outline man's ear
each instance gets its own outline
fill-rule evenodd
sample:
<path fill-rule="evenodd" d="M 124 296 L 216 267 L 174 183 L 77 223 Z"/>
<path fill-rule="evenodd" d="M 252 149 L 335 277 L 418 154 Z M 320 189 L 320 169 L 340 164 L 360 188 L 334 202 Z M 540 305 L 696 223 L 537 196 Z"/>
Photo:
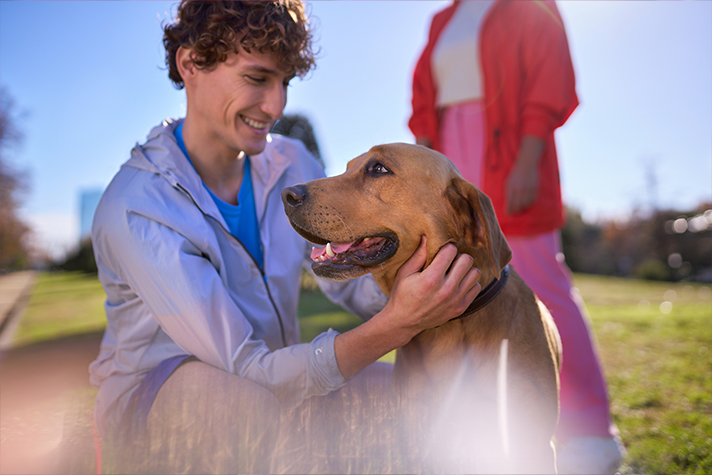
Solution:
<path fill-rule="evenodd" d="M 196 75 L 197 69 L 193 60 L 193 50 L 180 46 L 176 52 L 176 66 L 184 84 L 187 84 Z"/>
<path fill-rule="evenodd" d="M 446 190 L 446 196 L 453 209 L 453 218 L 457 240 L 472 248 L 481 248 L 485 250 L 491 264 L 494 275 L 498 278 L 502 270 L 511 260 L 512 254 L 498 223 L 490 198 L 479 190 L 473 185 L 461 177 L 455 177 Z"/>

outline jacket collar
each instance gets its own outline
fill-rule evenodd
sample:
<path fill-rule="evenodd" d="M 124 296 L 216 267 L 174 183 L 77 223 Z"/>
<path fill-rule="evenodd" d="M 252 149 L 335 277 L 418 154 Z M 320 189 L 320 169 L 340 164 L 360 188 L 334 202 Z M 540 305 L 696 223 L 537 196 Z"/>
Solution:
<path fill-rule="evenodd" d="M 179 148 L 173 132 L 184 119 L 167 119 L 152 129 L 143 145 L 137 144 L 132 151 L 131 157 L 125 165 L 159 174 L 173 186 L 187 193 L 203 213 L 210 215 L 219 221 L 227 228 L 226 224 L 215 204 L 203 184 L 201 179 L 188 159 Z M 267 146 L 262 153 L 250 157 L 258 219 L 262 217 L 266 207 L 267 196 L 289 165 L 291 160 L 283 153 L 283 146 L 268 135 Z"/>

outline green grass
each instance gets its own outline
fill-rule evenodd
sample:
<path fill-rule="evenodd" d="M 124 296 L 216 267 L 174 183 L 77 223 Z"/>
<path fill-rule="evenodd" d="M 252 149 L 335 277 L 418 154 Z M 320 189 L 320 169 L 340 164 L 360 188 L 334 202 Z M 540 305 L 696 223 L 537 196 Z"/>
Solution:
<path fill-rule="evenodd" d="M 629 452 L 621 473 L 670 474 L 712 474 L 712 290 L 706 285 L 661 283 L 583 275 L 575 275 L 575 282 L 587 306 L 609 384 L 612 414 Z M 25 343 L 99 329 L 105 325 L 103 306 L 104 295 L 96 278 L 76 274 L 40 274 L 17 334 L 17 341 Z M 359 324 L 360 320 L 327 300 L 316 290 L 306 285 L 299 308 L 302 341 L 308 341 L 329 327 L 343 332 Z"/>
<path fill-rule="evenodd" d="M 712 474 L 712 329 L 712 293 L 709 286 L 681 284 L 659 283 L 578 275 L 575 281 L 586 303 L 596 333 L 609 386 L 612 413 L 629 453 L 621 473 L 678 474 Z"/>
<path fill-rule="evenodd" d="M 54 339 L 75 334 L 86 333 L 103 329 L 106 324 L 104 309 L 105 294 L 96 276 L 79 273 L 39 273 L 27 305 L 14 336 L 13 345 L 20 346 L 40 341 Z"/>

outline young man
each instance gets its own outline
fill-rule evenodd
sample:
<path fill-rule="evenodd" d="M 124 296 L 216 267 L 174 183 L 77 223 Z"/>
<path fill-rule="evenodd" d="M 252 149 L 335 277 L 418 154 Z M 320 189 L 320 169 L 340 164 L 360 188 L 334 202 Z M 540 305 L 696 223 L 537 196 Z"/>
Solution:
<path fill-rule="evenodd" d="M 163 29 L 170 80 L 186 90 L 187 110 L 184 120 L 167 120 L 152 130 L 145 144 L 136 146 L 105 192 L 95 216 L 92 237 L 100 278 L 107 294 L 106 309 L 108 324 L 98 359 L 90 365 L 91 381 L 98 389 L 96 420 L 111 448 L 117 448 L 115 463 L 127 460 L 124 442 L 139 440 L 144 452 L 131 455 L 143 459 L 138 469 L 146 471 L 267 472 L 282 411 L 314 396 L 322 396 L 345 385 L 349 379 L 424 329 L 437 326 L 464 311 L 480 289 L 470 256 L 457 256 L 453 245 L 443 248 L 431 265 L 421 272 L 426 259 L 423 245 L 402 268 L 390 299 L 386 299 L 369 276 L 347 283 L 320 283 L 327 296 L 367 321 L 342 335 L 330 330 L 306 344 L 299 344 L 297 305 L 301 268 L 308 260 L 310 246 L 293 232 L 283 212 L 280 194 L 285 187 L 323 176 L 323 170 L 300 142 L 267 134 L 284 110 L 289 81 L 308 72 L 314 65 L 309 31 L 302 4 L 295 0 L 275 2 L 181 2 L 176 21 Z"/>

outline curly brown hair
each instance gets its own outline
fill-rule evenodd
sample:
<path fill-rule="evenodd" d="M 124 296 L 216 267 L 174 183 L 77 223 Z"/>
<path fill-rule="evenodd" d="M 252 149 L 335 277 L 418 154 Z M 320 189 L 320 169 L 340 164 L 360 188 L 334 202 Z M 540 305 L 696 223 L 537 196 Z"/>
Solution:
<path fill-rule="evenodd" d="M 179 90 L 185 86 L 176 64 L 176 54 L 180 46 L 192 49 L 191 57 L 197 68 L 209 70 L 225 60 L 230 52 L 238 53 L 238 45 L 248 52 L 271 53 L 275 55 L 278 67 L 284 71 L 302 77 L 316 65 L 312 45 L 312 38 L 303 5 L 299 0 L 253 1 L 222 1 L 182 0 L 178 8 L 175 21 L 163 26 L 164 34 L 165 59 L 169 72 L 169 78 Z"/>

